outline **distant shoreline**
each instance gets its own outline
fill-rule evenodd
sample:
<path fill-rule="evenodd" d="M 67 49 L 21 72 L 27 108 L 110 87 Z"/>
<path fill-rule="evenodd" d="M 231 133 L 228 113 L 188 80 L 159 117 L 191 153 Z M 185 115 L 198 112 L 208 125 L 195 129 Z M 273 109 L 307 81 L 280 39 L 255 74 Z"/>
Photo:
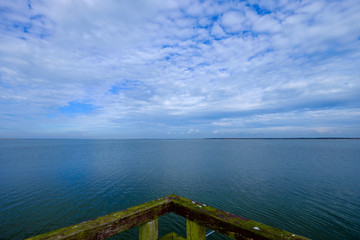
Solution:
<path fill-rule="evenodd" d="M 113 138 L 114 139 L 108 138 L 110 139 L 83 138 L 0 138 L 0 142 L 2 140 L 360 140 L 360 137 L 287 137 L 289 138 L 284 137 L 274 138 L 270 137 L 260 138 L 262 137 L 254 138 L 249 138 L 246 137 L 242 138 L 148 138 L 120 139 L 122 138 L 117 139 Z"/>
<path fill-rule="evenodd" d="M 310 137 L 290 137 L 288 138 L 204 138 L 202 139 L 213 140 L 349 140 L 351 139 L 356 140 L 360 140 L 360 137 L 354 137 L 356 138 L 350 137 Z"/>

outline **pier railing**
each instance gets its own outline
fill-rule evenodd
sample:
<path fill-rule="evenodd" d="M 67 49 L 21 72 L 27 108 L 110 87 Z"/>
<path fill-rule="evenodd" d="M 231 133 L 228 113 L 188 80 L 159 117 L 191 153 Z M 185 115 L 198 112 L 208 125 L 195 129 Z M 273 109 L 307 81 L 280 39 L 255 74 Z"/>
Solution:
<path fill-rule="evenodd" d="M 220 210 L 213 207 L 190 200 L 177 195 L 172 194 L 165 197 L 136 206 L 116 212 L 91 220 L 30 238 L 31 240 L 44 239 L 104 239 L 134 227 L 139 226 L 139 240 L 155 240 L 159 239 L 158 233 L 158 217 L 173 212 L 186 218 L 187 240 L 206 240 L 206 228 L 211 229 L 227 236 L 233 239 L 271 239 L 275 240 L 288 239 L 295 239 L 299 240 L 308 239 L 298 235 L 265 225 L 261 223 Z M 175 233 L 170 233 L 161 238 L 161 240 L 176 239 L 185 239 Z"/>

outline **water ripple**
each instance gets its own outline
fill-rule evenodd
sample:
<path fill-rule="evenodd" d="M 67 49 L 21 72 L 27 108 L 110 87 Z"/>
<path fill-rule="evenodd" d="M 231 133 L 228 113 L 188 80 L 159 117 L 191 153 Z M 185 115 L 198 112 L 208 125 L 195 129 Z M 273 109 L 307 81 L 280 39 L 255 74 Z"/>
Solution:
<path fill-rule="evenodd" d="M 171 141 L 164 140 L 29 140 L 27 141 L 4 141 L 0 148 L 0 227 L 1 237 L 7 239 L 21 239 L 90 219 L 139 204 L 173 193 L 280 228 L 315 239 L 360 239 L 360 193 L 358 189 L 360 166 L 360 141 L 292 140 L 243 140 L 239 141 L 211 140 L 198 141 L 192 140 Z M 175 215 L 160 217 L 160 233 L 175 231 L 185 235 L 185 219 Z M 136 229 L 113 238 L 118 239 L 138 238 Z M 215 234 L 208 239 L 226 239 Z"/>

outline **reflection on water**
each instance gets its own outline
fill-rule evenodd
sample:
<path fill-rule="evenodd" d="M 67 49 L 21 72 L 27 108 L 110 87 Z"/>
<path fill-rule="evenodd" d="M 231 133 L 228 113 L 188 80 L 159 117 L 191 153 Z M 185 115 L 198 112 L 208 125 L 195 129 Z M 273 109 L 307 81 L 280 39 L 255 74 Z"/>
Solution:
<path fill-rule="evenodd" d="M 87 220 L 173 193 L 289 231 L 315 239 L 360 239 L 360 175 L 360 140 L 355 140 L 0 140 L 0 239 L 21 239 Z M 185 220 L 181 217 L 172 214 L 160 218 L 160 235 L 173 231 L 185 235 Z M 137 229 L 120 234 L 112 239 L 137 239 Z M 212 234 L 208 239 L 221 239 L 221 235 Z"/>

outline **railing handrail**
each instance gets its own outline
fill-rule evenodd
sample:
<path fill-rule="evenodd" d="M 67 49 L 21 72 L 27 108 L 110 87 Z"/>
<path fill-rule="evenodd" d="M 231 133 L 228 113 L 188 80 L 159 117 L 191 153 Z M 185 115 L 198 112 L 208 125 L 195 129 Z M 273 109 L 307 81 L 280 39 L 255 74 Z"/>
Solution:
<path fill-rule="evenodd" d="M 298 235 L 282 230 L 242 217 L 233 214 L 210 206 L 205 205 L 177 195 L 173 194 L 136 206 L 116 212 L 91 220 L 36 236 L 28 239 L 30 240 L 47 239 L 104 239 L 137 226 L 142 225 L 168 213 L 173 212 L 201 226 L 205 229 L 205 227 L 225 235 L 233 239 L 271 239 L 275 240 L 288 239 L 308 239 Z"/>

